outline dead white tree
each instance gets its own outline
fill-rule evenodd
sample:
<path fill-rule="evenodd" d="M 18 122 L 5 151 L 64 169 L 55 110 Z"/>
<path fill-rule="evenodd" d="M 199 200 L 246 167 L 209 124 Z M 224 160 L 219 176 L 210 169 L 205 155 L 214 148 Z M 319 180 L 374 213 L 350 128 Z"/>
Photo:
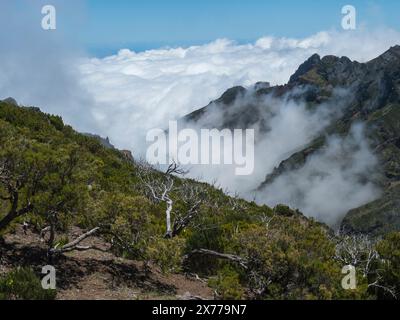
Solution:
<path fill-rule="evenodd" d="M 174 203 L 170 196 L 171 191 L 173 190 L 174 184 L 174 180 L 172 176 L 167 176 L 165 182 L 159 181 L 154 181 L 152 182 L 148 181 L 144 182 L 147 187 L 150 191 L 153 197 L 156 201 L 160 201 L 166 203 L 166 209 L 165 213 L 166 217 L 166 231 L 165 238 L 171 238 L 172 236 L 171 211 L 172 212 Z"/>
<path fill-rule="evenodd" d="M 177 236 L 190 224 L 200 211 L 201 206 L 205 201 L 207 197 L 207 193 L 205 188 L 203 186 L 185 181 L 178 189 L 179 198 L 185 205 L 186 209 L 182 212 L 177 212 L 176 215 L 173 226 L 172 236 Z"/>
<path fill-rule="evenodd" d="M 375 248 L 375 244 L 367 235 L 363 235 L 350 235 L 342 236 L 339 241 L 336 245 L 335 255 L 335 259 L 344 265 L 351 265 L 357 268 L 362 270 L 364 278 L 370 273 L 371 265 L 374 261 L 379 258 L 378 254 Z"/>
<path fill-rule="evenodd" d="M 166 219 L 166 229 L 165 238 L 173 238 L 173 233 L 171 219 L 171 215 L 173 208 L 174 202 L 170 196 L 170 195 L 174 188 L 175 180 L 172 174 L 179 174 L 183 173 L 180 168 L 176 163 L 172 163 L 168 168 L 163 176 L 156 173 L 155 169 L 148 165 L 142 165 L 141 168 L 140 177 L 144 185 L 150 193 L 152 199 L 157 202 L 162 202 L 166 204 L 166 209 L 165 213 Z"/>
<path fill-rule="evenodd" d="M 253 257 L 244 257 L 232 254 L 218 252 L 213 250 L 205 249 L 196 249 L 191 252 L 184 257 L 184 260 L 188 260 L 195 256 L 204 256 L 215 257 L 213 258 L 229 261 L 235 264 L 244 270 L 251 286 L 250 291 L 257 297 L 261 297 L 265 293 L 272 281 L 271 275 L 266 273 L 260 266 L 260 261 L 259 261 Z"/>
<path fill-rule="evenodd" d="M 235 194 L 231 197 L 229 197 L 228 203 L 229 201 L 229 206 L 235 211 L 245 211 L 248 209 L 243 200 L 237 192 L 235 192 Z"/>
<path fill-rule="evenodd" d="M 276 218 L 276 213 L 271 214 L 273 215 L 269 215 L 265 213 L 264 214 L 260 216 L 260 218 L 261 222 L 265 225 L 266 229 L 269 229 L 271 224 Z"/>
<path fill-rule="evenodd" d="M 376 241 L 371 240 L 368 235 L 358 234 L 351 235 L 340 236 L 336 246 L 335 259 L 344 265 L 351 265 L 361 271 L 364 278 L 370 279 L 372 278 L 374 282 L 368 284 L 368 288 L 375 288 L 383 291 L 389 294 L 395 299 L 397 299 L 396 291 L 394 287 L 390 287 L 383 285 L 383 278 L 379 269 L 377 270 L 372 267 L 375 261 L 382 261 L 375 247 Z"/>
<path fill-rule="evenodd" d="M 164 174 L 158 173 L 150 165 L 142 165 L 140 175 L 143 184 L 148 191 L 148 195 L 153 201 L 166 203 L 165 217 L 166 215 L 166 229 L 165 238 L 172 238 L 180 234 L 190 223 L 199 211 L 201 203 L 204 201 L 204 195 L 205 193 L 203 188 L 187 181 L 182 181 L 178 187 L 176 183 L 175 184 L 176 176 L 182 176 L 188 173 L 178 164 L 174 162 L 168 166 L 168 167 Z M 174 201 L 172 197 L 172 192 L 179 196 L 179 200 L 184 202 L 187 209 L 185 212 L 176 212 L 176 217 L 172 224 L 172 214 L 174 207 Z"/>

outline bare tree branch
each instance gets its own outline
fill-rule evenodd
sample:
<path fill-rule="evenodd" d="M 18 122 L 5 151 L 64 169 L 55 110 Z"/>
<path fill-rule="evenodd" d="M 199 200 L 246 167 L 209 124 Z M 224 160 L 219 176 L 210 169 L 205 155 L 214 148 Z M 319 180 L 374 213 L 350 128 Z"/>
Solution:
<path fill-rule="evenodd" d="M 199 254 L 202 255 L 206 255 L 215 257 L 221 259 L 231 261 L 238 264 L 238 265 L 247 270 L 248 268 L 248 264 L 247 260 L 239 256 L 231 254 L 226 254 L 217 252 L 212 250 L 202 249 L 193 250 L 190 254 L 185 257 L 186 259 L 193 255 Z"/>
<path fill-rule="evenodd" d="M 77 250 L 88 250 L 94 247 L 89 246 L 85 247 L 79 245 L 80 243 L 86 239 L 96 234 L 100 229 L 100 227 L 97 227 L 83 234 L 73 241 L 65 245 L 60 248 L 54 248 L 50 249 L 50 253 L 63 253 L 72 251 Z"/>
<path fill-rule="evenodd" d="M 170 175 L 174 174 L 183 176 L 187 174 L 189 172 L 185 170 L 181 167 L 181 166 L 174 161 L 169 165 L 169 166 L 165 173 L 168 175 Z"/>
<path fill-rule="evenodd" d="M 363 272 L 363 276 L 367 277 L 370 272 L 372 262 L 378 259 L 378 254 L 375 248 L 374 243 L 367 235 L 347 235 L 340 238 L 340 241 L 336 245 L 336 252 L 334 258 L 338 261 L 344 265 L 351 265 L 355 267 L 360 268 Z"/>
<path fill-rule="evenodd" d="M 368 288 L 372 288 L 372 287 L 376 288 L 381 289 L 386 292 L 390 294 L 396 301 L 398 297 L 397 296 L 395 289 L 385 286 L 381 285 L 380 282 L 382 280 L 380 276 L 378 276 L 378 278 L 375 282 L 368 285 Z"/>

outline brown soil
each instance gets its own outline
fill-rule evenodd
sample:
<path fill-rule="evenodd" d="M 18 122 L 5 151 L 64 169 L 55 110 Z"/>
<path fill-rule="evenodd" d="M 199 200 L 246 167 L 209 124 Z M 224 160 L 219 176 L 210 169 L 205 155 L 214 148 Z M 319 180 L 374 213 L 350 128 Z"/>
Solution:
<path fill-rule="evenodd" d="M 131 300 L 135 299 L 146 300 L 185 299 L 192 297 L 197 297 L 205 299 L 213 299 L 212 291 L 205 282 L 182 274 L 162 274 L 159 269 L 152 265 L 146 270 L 142 262 L 128 260 L 116 257 L 112 253 L 93 250 L 87 251 L 76 251 L 60 256 L 51 264 L 56 268 L 57 290 L 57 299 L 66 300 Z M 42 267 L 49 264 L 46 253 L 46 247 L 37 234 L 29 231 L 25 234 L 21 227 L 17 227 L 15 232 L 6 236 L 4 244 L 0 242 L 0 274 L 6 272 L 15 267 L 22 266 L 29 266 L 39 273 Z M 107 245 L 100 238 L 92 238 L 84 241 L 81 245 L 94 245 L 99 248 L 107 249 Z M 73 229 L 70 235 L 70 240 L 83 233 L 78 229 Z"/>

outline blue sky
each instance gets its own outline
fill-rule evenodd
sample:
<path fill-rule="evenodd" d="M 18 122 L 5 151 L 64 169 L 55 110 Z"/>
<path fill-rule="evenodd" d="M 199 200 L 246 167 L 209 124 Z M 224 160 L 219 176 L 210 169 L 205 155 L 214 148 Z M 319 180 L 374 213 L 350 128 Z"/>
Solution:
<path fill-rule="evenodd" d="M 321 1 L 307 0 L 283 0 L 277 1 L 259 0 L 115 0 L 86 0 L 85 21 L 82 25 L 81 39 L 87 47 L 94 50 L 115 50 L 120 47 L 128 47 L 136 50 L 140 50 L 167 45 L 172 46 L 198 44 L 225 37 L 239 41 L 252 41 L 263 36 L 268 35 L 291 37 L 304 37 L 322 30 L 328 30 L 332 28 L 340 28 L 341 14 L 341 8 L 347 4 L 354 5 L 357 9 L 359 23 L 364 23 L 371 27 L 383 25 L 399 29 L 400 23 L 398 16 L 400 12 L 400 1 L 394 0 L 352 0 L 348 1 L 328 0 Z"/>
<path fill-rule="evenodd" d="M 307 37 L 321 31 L 341 28 L 341 8 L 347 4 L 355 5 L 357 12 L 358 23 L 367 25 L 370 29 L 380 25 L 400 30 L 400 0 L 325 0 L 321 1 L 311 0 L 33 0 L 1 0 L 0 10 L 13 9 L 5 18 L 12 17 L 14 29 L 21 19 L 27 28 L 36 28 L 42 6 L 46 4 L 54 4 L 57 10 L 57 28 L 62 34 L 70 36 L 81 47 L 96 55 L 105 55 L 113 53 L 122 48 L 127 48 L 138 51 L 166 46 L 186 46 L 196 44 L 203 44 L 219 38 L 228 38 L 240 42 L 251 42 L 264 36 L 289 37 Z M 27 18 L 31 19 L 33 24 L 28 26 Z"/>

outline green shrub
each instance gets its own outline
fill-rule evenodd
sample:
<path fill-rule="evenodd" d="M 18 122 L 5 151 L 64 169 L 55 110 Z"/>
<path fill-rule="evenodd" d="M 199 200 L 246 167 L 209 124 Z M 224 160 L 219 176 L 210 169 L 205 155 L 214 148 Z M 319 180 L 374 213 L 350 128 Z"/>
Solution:
<path fill-rule="evenodd" d="M 387 235 L 377 246 L 377 250 L 380 256 L 380 262 L 377 269 L 381 277 L 380 282 L 380 287 L 377 288 L 376 293 L 379 299 L 394 299 L 394 294 L 400 300 L 400 232 Z M 391 289 L 390 293 L 387 289 Z M 386 290 L 383 288 L 387 288 Z"/>
<path fill-rule="evenodd" d="M 295 215 L 295 211 L 294 211 L 287 206 L 283 205 L 277 205 L 274 209 L 274 213 L 278 215 L 278 216 L 291 217 Z"/>
<path fill-rule="evenodd" d="M 168 239 L 156 238 L 150 243 L 147 249 L 147 257 L 158 265 L 163 273 L 176 273 L 181 271 L 185 240 L 177 237 L 178 238 Z"/>
<path fill-rule="evenodd" d="M 0 278 L 0 300 L 54 300 L 56 296 L 56 290 L 46 290 L 42 288 L 40 279 L 35 274 L 32 269 L 28 268 L 17 268 L 4 276 Z"/>
<path fill-rule="evenodd" d="M 208 281 L 209 286 L 215 290 L 221 299 L 226 300 L 240 300 L 244 298 L 244 290 L 240 282 L 240 278 L 238 273 L 227 265 L 223 270 L 220 271 L 216 277 L 210 278 L 209 283 Z"/>

